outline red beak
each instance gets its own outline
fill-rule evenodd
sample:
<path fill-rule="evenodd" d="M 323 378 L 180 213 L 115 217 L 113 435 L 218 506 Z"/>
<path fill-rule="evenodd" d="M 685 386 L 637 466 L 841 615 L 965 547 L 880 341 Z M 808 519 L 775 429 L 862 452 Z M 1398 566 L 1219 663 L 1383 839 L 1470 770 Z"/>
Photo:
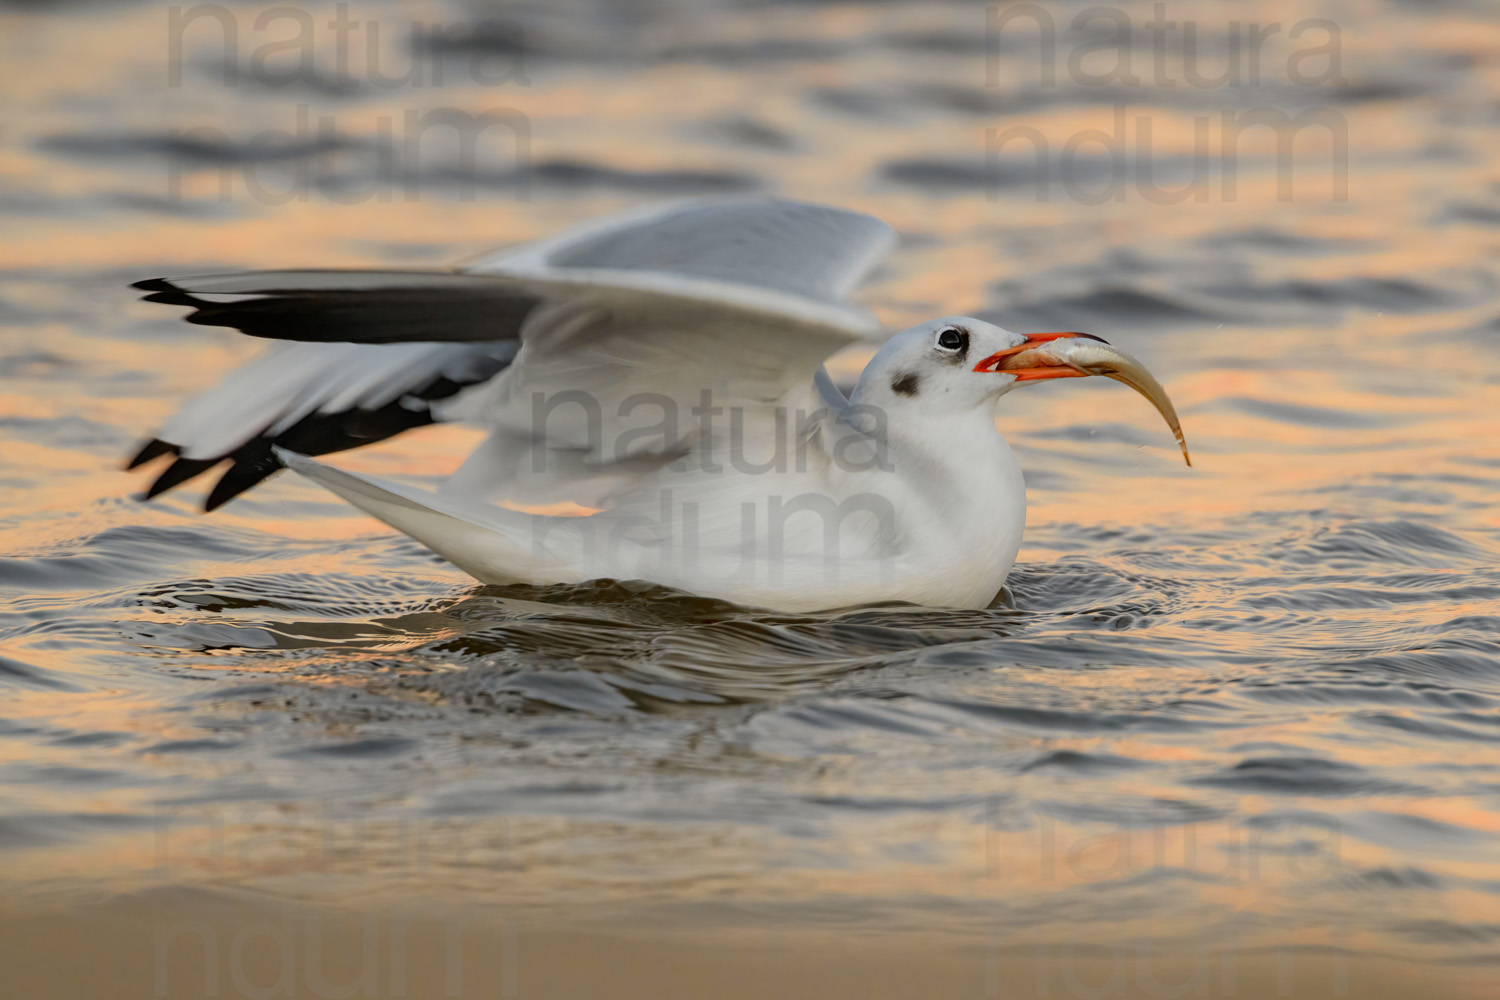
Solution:
<path fill-rule="evenodd" d="M 972 371 L 1003 373 L 1014 375 L 1017 381 L 1080 377 L 1084 377 L 1092 373 L 1064 365 L 1041 363 L 1041 356 L 1030 352 L 1038 346 L 1047 342 L 1064 338 L 1085 338 L 1106 343 L 1102 338 L 1090 334 L 1078 332 L 1048 332 L 1027 334 L 1025 343 L 991 354 L 976 365 Z"/>

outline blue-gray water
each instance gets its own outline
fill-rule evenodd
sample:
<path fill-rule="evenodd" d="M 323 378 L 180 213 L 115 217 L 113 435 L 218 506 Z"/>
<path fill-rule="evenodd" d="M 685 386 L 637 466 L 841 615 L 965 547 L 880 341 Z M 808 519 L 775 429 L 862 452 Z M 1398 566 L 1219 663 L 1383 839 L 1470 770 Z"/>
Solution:
<path fill-rule="evenodd" d="M 98 913 L 212 925 L 228 997 L 234 938 L 260 906 L 412 910 L 499 928 L 500 973 L 470 973 L 464 995 L 543 995 L 570 963 L 527 937 L 539 927 L 632 935 L 678 952 L 771 940 L 766 981 L 844 943 L 921 942 L 962 972 L 928 993 L 893 976 L 860 995 L 1185 996 L 1488 995 L 1500 962 L 1500 319 L 1500 21 L 1482 4 L 1167 4 L 1174 28 L 1158 58 L 1148 3 L 1069 31 L 1078 4 L 1048 5 L 1055 40 L 979 6 L 579 2 L 560 5 L 358 4 L 342 37 L 331 5 L 257 26 L 258 5 L 205 6 L 175 48 L 171 9 L 143 4 L 0 5 L 0 771 L 0 881 L 16 927 L 47 917 L 57 955 L 13 934 L 4 964 L 34 996 L 67 995 Z M 146 505 L 120 462 L 178 403 L 260 348 L 230 331 L 189 326 L 125 287 L 141 277 L 260 266 L 436 265 L 659 196 L 737 190 L 775 192 L 868 210 L 899 228 L 903 247 L 863 296 L 892 330 L 933 315 L 975 312 L 1013 329 L 1094 331 L 1146 360 L 1174 396 L 1197 464 L 1185 470 L 1156 414 L 1116 384 L 1045 384 L 1008 396 L 1000 422 L 1026 467 L 1033 508 L 1022 559 L 1001 602 L 984 612 L 892 607 L 770 616 L 624 582 L 540 591 L 488 589 L 288 475 L 205 517 L 198 485 Z M 434 427 L 338 460 L 385 475 L 436 476 L 454 467 L 476 435 Z M 145 941 L 117 995 L 198 996 L 193 937 L 156 958 Z M 493 114 L 469 155 L 443 126 L 456 111 Z M 719 995 L 781 995 L 729 972 Z M 1251 60 L 1248 26 L 1277 24 Z M 374 28 L 386 63 L 371 66 L 362 45 Z M 1123 17 L 1132 47 L 1100 43 Z M 297 968 L 291 995 L 322 995 Z"/>

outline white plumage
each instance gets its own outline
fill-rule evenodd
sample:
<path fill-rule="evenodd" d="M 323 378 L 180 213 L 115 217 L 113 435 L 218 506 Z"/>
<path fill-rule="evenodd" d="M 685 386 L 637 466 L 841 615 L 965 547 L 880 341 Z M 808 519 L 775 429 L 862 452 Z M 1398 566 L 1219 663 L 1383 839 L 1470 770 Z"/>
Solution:
<path fill-rule="evenodd" d="M 157 300 L 197 306 L 194 321 L 232 325 L 256 335 L 336 342 L 284 345 L 237 372 L 170 420 L 147 451 L 176 450 L 183 477 L 217 456 L 231 457 L 243 483 L 273 447 L 281 461 L 488 583 L 565 583 L 600 577 L 637 578 L 754 605 L 803 610 L 895 599 L 935 605 L 983 607 L 1000 589 L 1020 544 L 1025 512 L 1023 477 L 994 422 L 994 402 L 1019 381 L 1097 373 L 1124 380 L 1149 395 L 1177 429 L 1164 393 L 1136 362 L 1087 335 L 1019 335 L 975 319 L 949 316 L 895 336 L 876 354 L 847 401 L 821 368 L 831 353 L 879 328 L 847 295 L 894 243 L 889 227 L 867 216 L 822 206 L 767 199 L 718 199 L 674 204 L 605 219 L 535 245 L 473 262 L 462 272 L 287 272 L 146 282 Z M 398 407 L 430 419 L 465 419 L 490 429 L 489 437 L 437 493 L 340 471 L 296 452 L 347 448 L 362 414 L 381 413 L 380 429 L 406 419 Z M 596 510 L 585 518 L 533 512 L 563 502 Z"/>

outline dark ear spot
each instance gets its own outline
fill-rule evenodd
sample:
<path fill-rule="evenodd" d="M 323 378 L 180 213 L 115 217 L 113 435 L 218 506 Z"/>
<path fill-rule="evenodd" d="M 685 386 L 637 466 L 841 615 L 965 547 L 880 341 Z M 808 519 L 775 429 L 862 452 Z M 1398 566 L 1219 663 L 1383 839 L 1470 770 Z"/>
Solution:
<path fill-rule="evenodd" d="M 911 397 L 917 394 L 920 383 L 920 376 L 913 372 L 898 373 L 891 383 L 891 390 L 899 395 Z"/>

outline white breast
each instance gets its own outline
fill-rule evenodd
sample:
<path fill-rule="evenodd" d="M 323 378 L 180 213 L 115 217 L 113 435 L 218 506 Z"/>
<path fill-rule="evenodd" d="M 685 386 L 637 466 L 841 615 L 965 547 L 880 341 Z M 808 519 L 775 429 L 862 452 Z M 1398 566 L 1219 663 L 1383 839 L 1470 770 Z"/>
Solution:
<path fill-rule="evenodd" d="M 849 469 L 833 465 L 789 475 L 737 475 L 729 471 L 696 481 L 676 479 L 671 489 L 635 497 L 629 507 L 599 517 L 587 530 L 612 532 L 617 518 L 634 518 L 633 538 L 641 544 L 588 546 L 601 560 L 589 568 L 598 576 L 635 576 L 662 581 L 709 595 L 792 610 L 810 610 L 876 601 L 902 600 L 926 606 L 986 607 L 1002 586 L 1019 550 L 1025 519 L 1024 480 L 1010 448 L 987 418 L 957 432 L 950 422 L 941 432 L 894 438 L 878 468 Z"/>
<path fill-rule="evenodd" d="M 974 608 L 987 606 L 1004 583 L 1019 550 L 1027 514 L 1023 474 L 1006 440 L 989 424 L 982 432 L 928 442 L 924 461 L 911 461 L 899 451 L 894 457 L 896 490 L 903 494 L 901 506 L 910 537 L 901 554 L 901 598 L 915 603 Z"/>

